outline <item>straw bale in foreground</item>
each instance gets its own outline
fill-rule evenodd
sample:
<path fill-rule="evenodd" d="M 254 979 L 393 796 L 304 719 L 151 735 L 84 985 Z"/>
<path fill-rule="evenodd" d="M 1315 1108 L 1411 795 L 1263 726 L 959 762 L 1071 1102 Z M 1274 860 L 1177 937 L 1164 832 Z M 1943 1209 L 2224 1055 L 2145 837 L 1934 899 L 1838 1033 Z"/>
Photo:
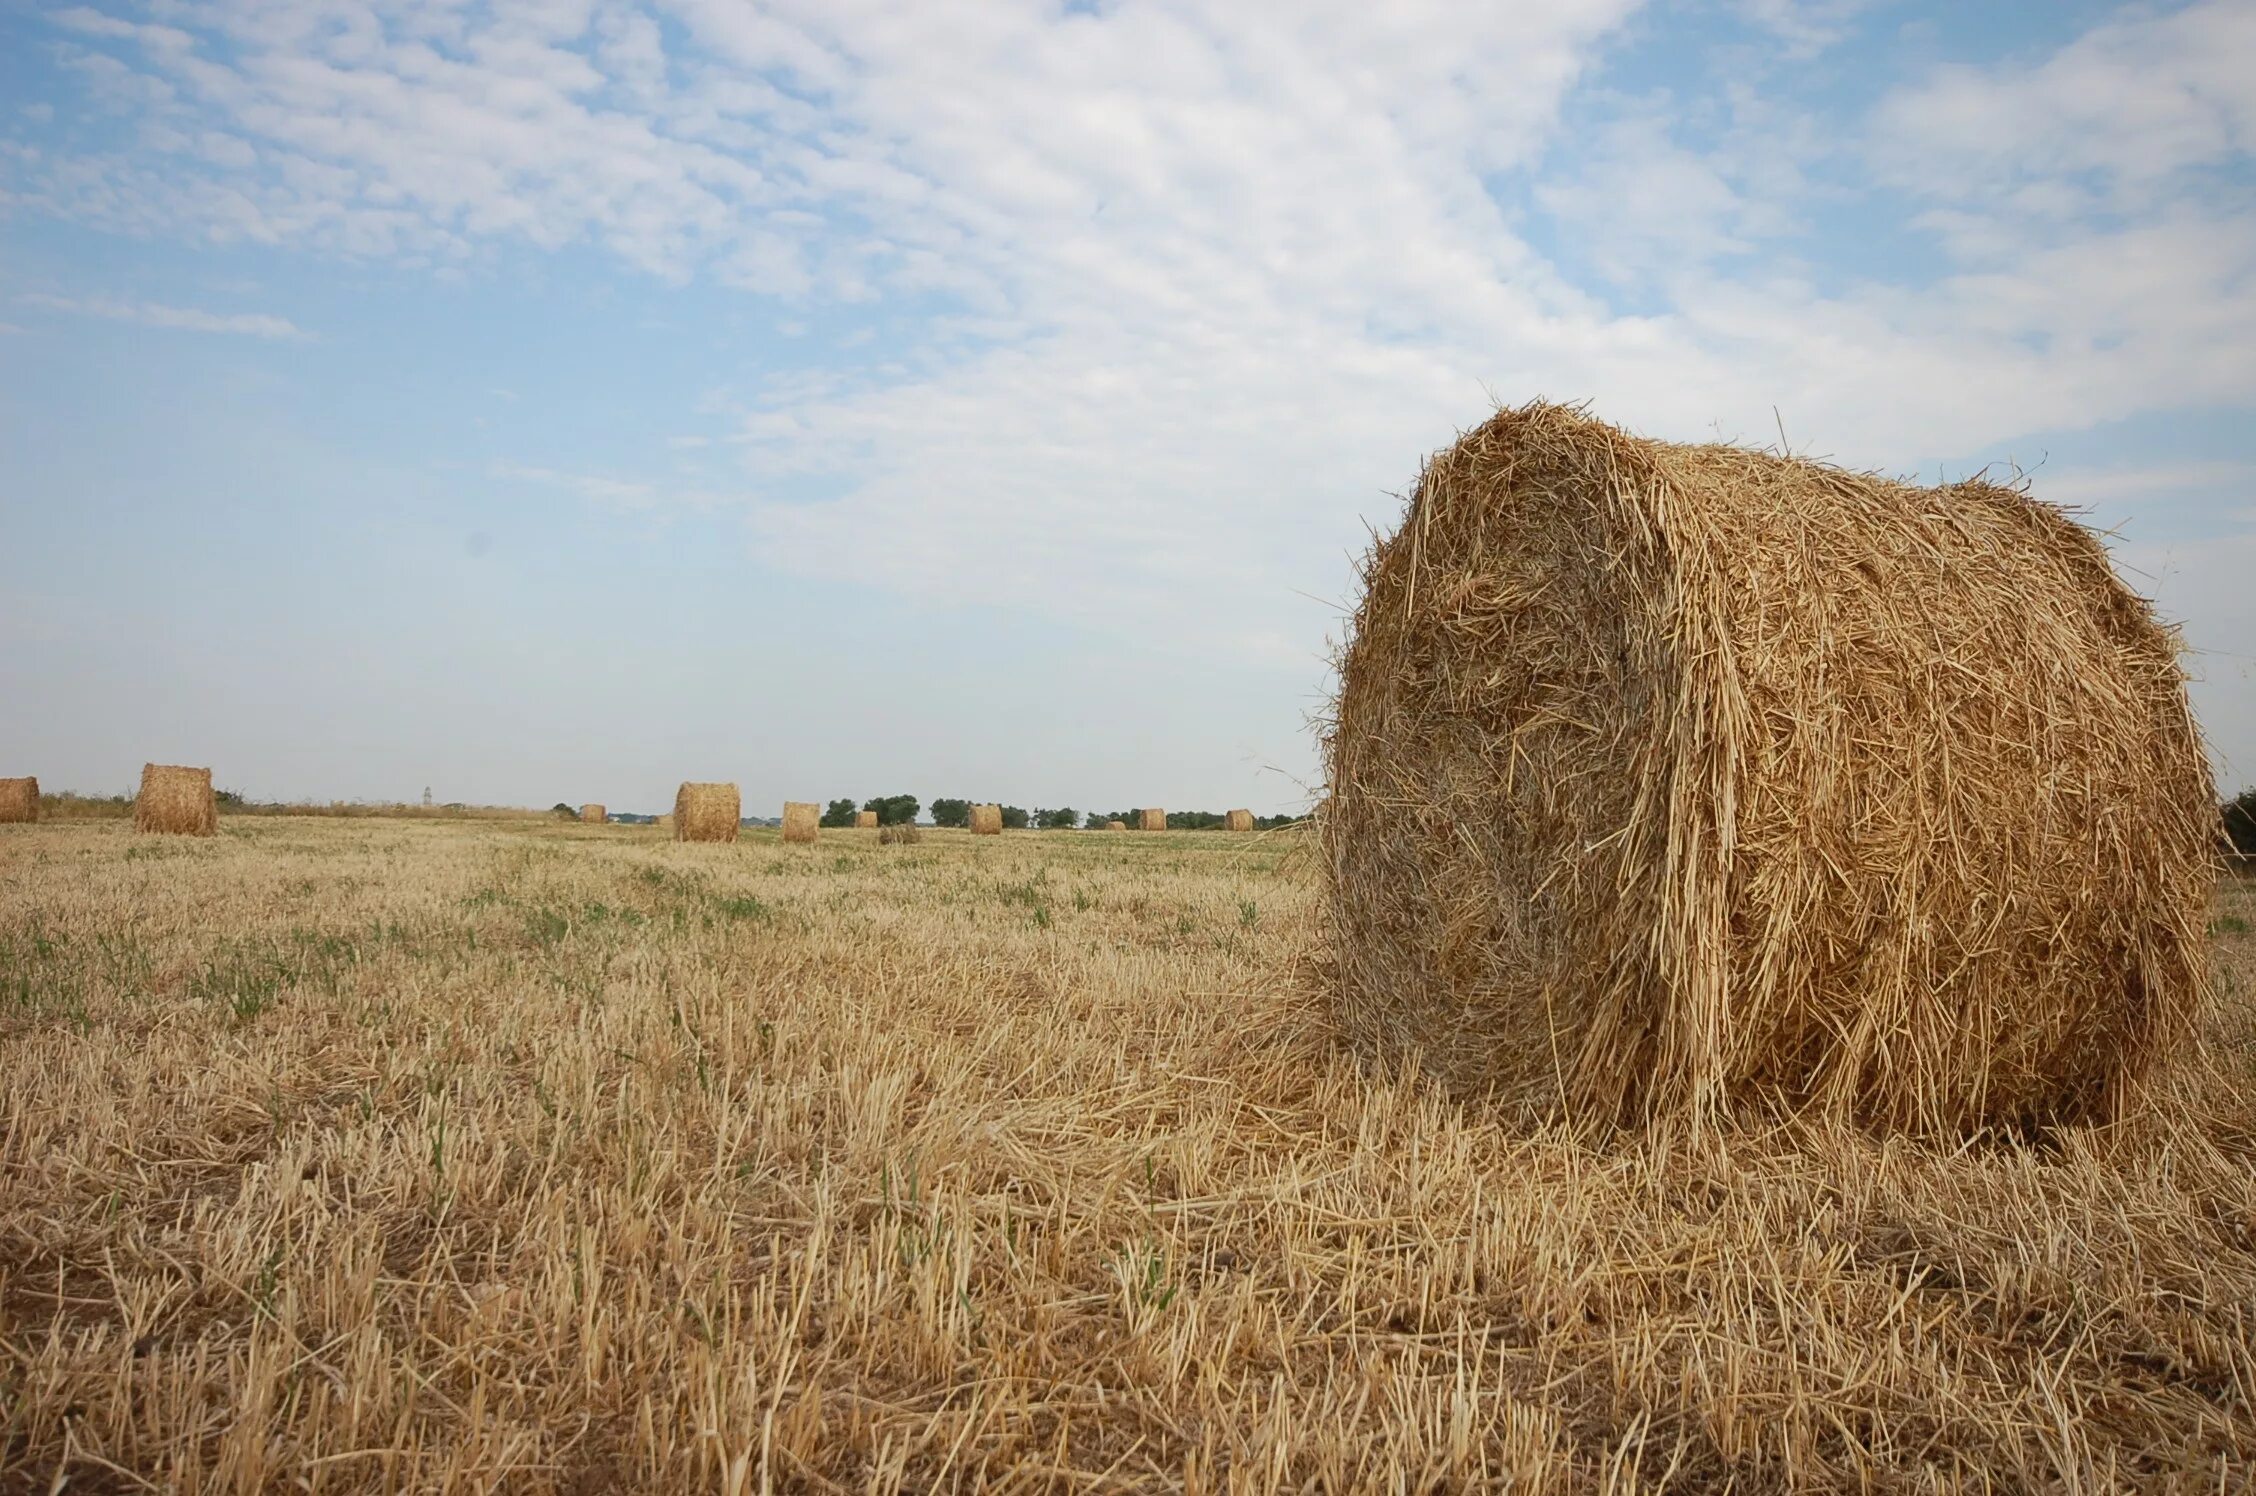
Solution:
<path fill-rule="evenodd" d="M 877 811 L 864 809 L 856 813 L 855 824 L 856 829 L 874 829 L 880 824 Z"/>
<path fill-rule="evenodd" d="M 216 834 L 216 804 L 210 768 L 145 764 L 135 805 L 135 829 L 142 832 L 210 836 Z"/>
<path fill-rule="evenodd" d="M 38 782 L 35 777 L 17 777 L 13 778 L 0 778 L 0 823 L 14 823 L 35 822 L 39 819 L 40 806 Z"/>
<path fill-rule="evenodd" d="M 788 843 L 812 843 L 817 840 L 820 816 L 819 806 L 808 802 L 785 802 L 782 820 L 782 840 Z"/>
<path fill-rule="evenodd" d="M 970 829 L 974 835 L 993 835 L 1000 834 L 1002 827 L 1000 806 L 992 804 L 972 805 L 970 812 Z"/>
<path fill-rule="evenodd" d="M 1226 829 L 1233 832 L 1248 832 L 1255 829 L 1253 813 L 1247 809 L 1231 809 L 1226 814 Z"/>
<path fill-rule="evenodd" d="M 1781 1103 L 1890 1129 L 1954 1131 L 1985 1123 L 2111 1114 L 2154 1059 L 2191 1039 L 2206 993 L 2204 922 L 2214 874 L 2215 799 L 2170 632 L 2114 574 L 2096 538 L 2054 508 L 1985 481 L 1929 490 L 1737 448 L 1640 441 L 1571 409 L 1539 403 L 1499 414 L 1427 463 L 1399 532 L 1371 552 L 1326 747 L 1332 798 L 1322 822 L 1338 963 L 1336 1015 L 1359 1049 L 1416 1060 L 1455 1088 L 1593 1120 L 1711 1119 L 1744 1103 Z"/>
<path fill-rule="evenodd" d="M 1149 808 L 1142 808 L 1138 810 L 1139 822 L 1139 829 L 1145 831 L 1166 831 L 1166 814 L 1163 809 Z"/>
<path fill-rule="evenodd" d="M 741 808 L 739 792 L 734 782 L 684 782 L 678 790 L 672 820 L 674 840 L 686 842 L 733 842 L 737 839 Z"/>

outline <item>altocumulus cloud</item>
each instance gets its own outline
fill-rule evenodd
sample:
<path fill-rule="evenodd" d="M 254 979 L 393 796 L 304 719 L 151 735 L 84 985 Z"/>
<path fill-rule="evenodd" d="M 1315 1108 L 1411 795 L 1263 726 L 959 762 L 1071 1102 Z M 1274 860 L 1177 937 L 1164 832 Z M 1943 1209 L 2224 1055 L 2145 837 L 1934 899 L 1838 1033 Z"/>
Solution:
<path fill-rule="evenodd" d="M 502 254 L 595 245 L 637 275 L 731 286 L 796 320 L 830 306 L 883 312 L 886 335 L 650 432 L 651 473 L 572 476 L 528 452 L 521 473 L 613 502 L 667 502 L 666 454 L 707 442 L 742 459 L 746 504 L 759 546 L 778 563 L 856 548 L 862 580 L 925 596 L 1002 603 L 1106 629 L 1306 663 L 1322 624 L 1298 592 L 1344 593 L 1345 556 L 1430 449 L 1498 398 L 1593 397 L 1603 413 L 1659 435 L 1770 439 L 1778 427 L 1853 465 L 1903 468 L 2149 412 L 2247 407 L 2256 391 L 2256 240 L 2246 184 L 2256 13 L 2233 0 L 2130 13 L 1996 66 L 1912 67 L 1848 105 L 1801 77 L 1878 12 L 1855 1 L 1744 0 L 1712 11 L 1737 40 L 1658 87 L 1624 88 L 1607 59 L 1667 22 L 1624 0 L 1508 6 L 927 3 L 695 0 L 478 6 L 231 1 L 53 15 L 90 104 L 132 124 L 116 142 L 8 158 L 15 204 L 118 229 L 469 270 Z M 1878 260 L 1827 215 L 1847 207 L 1898 234 L 1908 253 Z"/>

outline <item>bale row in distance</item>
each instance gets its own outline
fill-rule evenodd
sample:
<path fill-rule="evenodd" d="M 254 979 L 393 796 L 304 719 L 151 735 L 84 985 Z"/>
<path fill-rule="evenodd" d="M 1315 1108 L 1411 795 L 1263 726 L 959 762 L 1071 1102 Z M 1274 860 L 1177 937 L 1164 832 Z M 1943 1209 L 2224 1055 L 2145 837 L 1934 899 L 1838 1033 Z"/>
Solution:
<path fill-rule="evenodd" d="M 683 782 L 678 791 L 672 819 L 675 841 L 732 843 L 737 840 L 742 805 L 737 787 L 733 782 Z"/>
<path fill-rule="evenodd" d="M 2215 870 L 2215 797 L 2171 633 L 2116 576 L 2091 533 L 2025 493 L 1976 480 L 1931 490 L 1739 448 L 1641 441 L 1572 409 L 1540 402 L 1500 413 L 1426 464 L 1399 530 L 1369 555 L 1325 747 L 1331 799 L 1322 821 L 1338 967 L 1334 1006 L 1347 1038 L 1366 1053 L 1415 1060 L 1453 1088 L 1591 1121 L 1706 1121 L 1746 1106 L 1783 1106 L 1891 1130 L 1934 1131 L 2112 1113 L 2153 1060 L 2192 1039 L 2207 992 L 2204 926 Z"/>
<path fill-rule="evenodd" d="M 0 823 L 22 823 L 37 822 L 40 814 L 39 788 L 36 777 L 0 778 Z"/>
<path fill-rule="evenodd" d="M 205 836 L 215 835 L 217 822 L 216 803 L 210 768 L 145 763 L 135 804 L 134 826 L 138 832 Z"/>
<path fill-rule="evenodd" d="M 819 806 L 809 802 L 786 802 L 782 819 L 782 841 L 789 843 L 812 843 L 817 840 L 820 816 Z"/>
<path fill-rule="evenodd" d="M 1002 830 L 1001 807 L 995 804 L 980 804 L 970 807 L 970 831 L 976 835 L 999 835 Z"/>

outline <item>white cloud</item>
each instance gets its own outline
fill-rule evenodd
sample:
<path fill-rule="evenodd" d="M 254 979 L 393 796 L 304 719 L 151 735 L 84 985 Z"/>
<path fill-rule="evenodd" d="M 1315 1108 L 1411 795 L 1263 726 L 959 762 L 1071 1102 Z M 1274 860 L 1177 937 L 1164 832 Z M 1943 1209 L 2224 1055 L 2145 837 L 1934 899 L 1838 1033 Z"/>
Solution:
<path fill-rule="evenodd" d="M 124 301 L 102 297 L 79 298 L 29 293 L 18 296 L 19 303 L 65 314 L 89 316 L 168 329 L 253 337 L 272 340 L 305 340 L 310 336 L 284 317 L 259 313 L 217 313 L 202 309 L 177 307 L 153 302 Z"/>

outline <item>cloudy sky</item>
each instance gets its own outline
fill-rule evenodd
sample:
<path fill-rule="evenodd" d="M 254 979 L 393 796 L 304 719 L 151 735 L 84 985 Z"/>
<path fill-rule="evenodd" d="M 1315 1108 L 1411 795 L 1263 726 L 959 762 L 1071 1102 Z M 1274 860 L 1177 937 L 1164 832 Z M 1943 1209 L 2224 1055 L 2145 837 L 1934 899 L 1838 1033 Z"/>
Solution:
<path fill-rule="evenodd" d="M 956 793 L 1032 804 L 1298 807 L 1355 552 L 1392 520 L 1422 457 L 1503 400 L 1572 398 L 1649 435 L 1741 439 L 1932 480 L 2008 461 L 2115 533 L 2119 564 L 2186 629 L 2200 704 L 2230 789 L 2256 776 L 2256 0 L 2143 5 L 1578 0 L 1485 4 L 750 0 L 221 0 L 0 7 L 0 768 L 87 791 L 126 788 L 144 758 L 202 763 L 252 795 L 663 806 L 681 777 L 736 778 L 753 813 L 787 798 Z"/>

